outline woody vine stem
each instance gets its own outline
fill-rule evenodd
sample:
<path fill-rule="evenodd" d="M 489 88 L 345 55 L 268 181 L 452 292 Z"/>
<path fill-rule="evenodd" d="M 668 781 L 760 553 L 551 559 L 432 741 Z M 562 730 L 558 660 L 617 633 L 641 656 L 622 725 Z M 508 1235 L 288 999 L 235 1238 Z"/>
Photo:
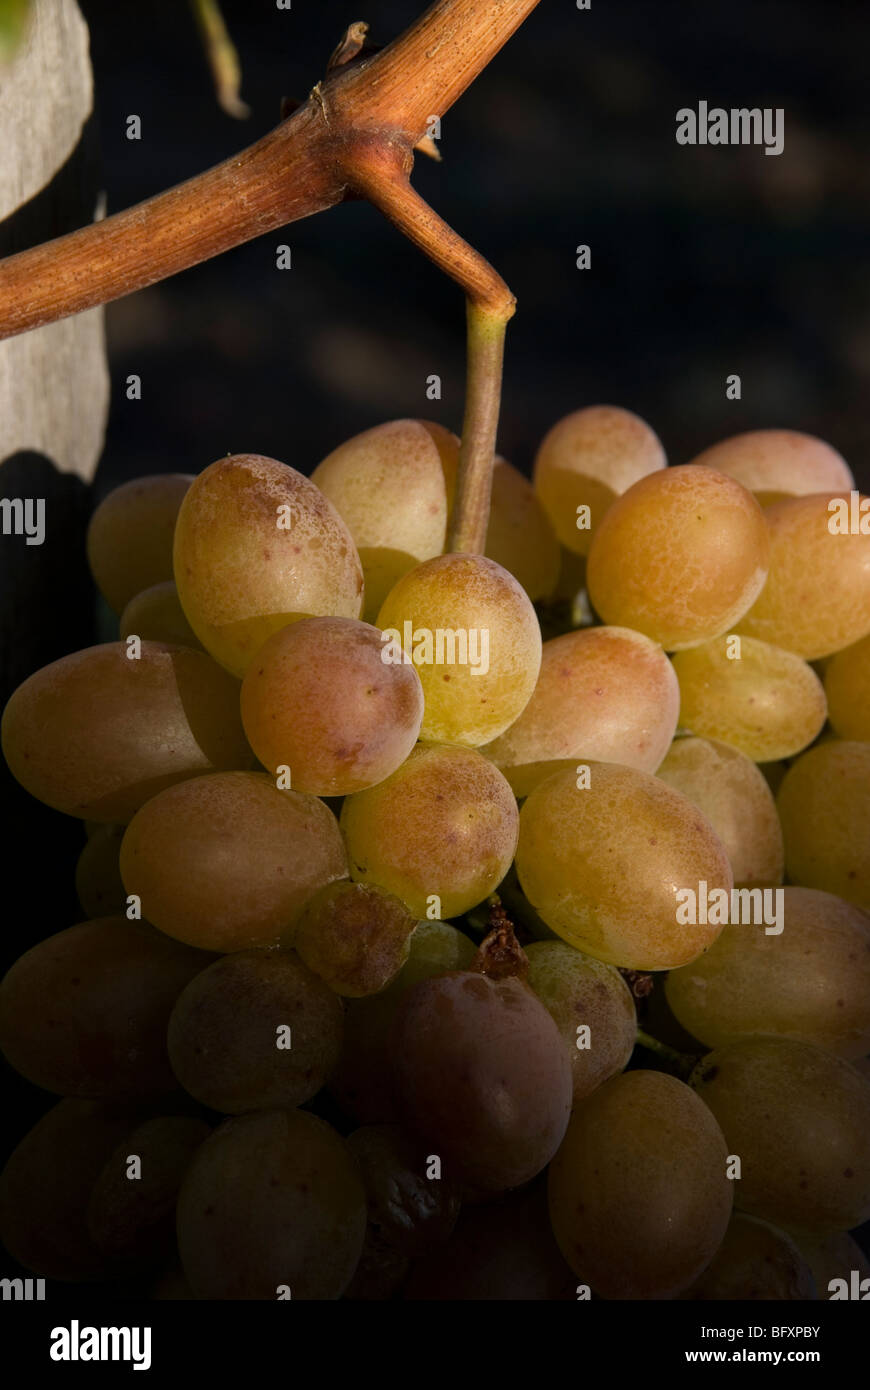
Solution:
<path fill-rule="evenodd" d="M 427 205 L 409 183 L 415 153 L 433 116 L 441 118 L 536 7 L 540 0 L 437 0 L 403 34 L 382 51 L 368 54 L 362 46 L 365 25 L 353 25 L 336 51 L 326 75 L 299 109 L 258 142 L 212 169 L 137 206 L 0 262 L 0 338 L 10 337 L 110 301 L 157 282 L 242 243 L 354 197 L 366 198 L 465 291 L 467 310 L 467 384 L 457 491 L 448 548 L 478 553 L 484 550 L 500 398 L 505 328 L 515 308 L 514 297 L 498 273 Z"/>

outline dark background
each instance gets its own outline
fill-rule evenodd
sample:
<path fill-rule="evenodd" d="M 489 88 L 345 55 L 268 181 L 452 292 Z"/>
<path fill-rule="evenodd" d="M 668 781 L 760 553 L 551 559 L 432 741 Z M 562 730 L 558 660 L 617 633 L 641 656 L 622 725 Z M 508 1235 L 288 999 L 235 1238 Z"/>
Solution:
<path fill-rule="evenodd" d="M 499 449 L 528 473 L 539 439 L 556 419 L 580 406 L 607 401 L 636 410 L 658 431 L 671 462 L 681 463 L 726 434 L 759 427 L 788 427 L 819 434 L 843 452 L 865 490 L 870 486 L 870 294 L 870 102 L 867 98 L 870 8 L 845 0 L 810 5 L 793 0 L 595 0 L 587 13 L 568 0 L 545 0 L 444 120 L 440 166 L 418 157 L 414 183 L 448 221 L 492 261 L 518 296 L 518 314 L 509 329 Z M 92 495 L 74 482 L 64 517 L 74 556 L 61 585 L 40 568 L 40 549 L 28 550 L 13 602 L 30 624 L 28 643 L 2 666 L 2 701 L 29 671 L 96 638 L 96 615 L 84 565 L 83 526 L 92 502 L 124 479 L 151 472 L 200 470 L 228 451 L 272 455 L 307 473 L 344 438 L 389 418 L 419 415 L 459 428 L 463 405 L 464 319 L 462 296 L 366 204 L 347 204 L 277 232 L 107 308 L 107 331 L 113 394 L 107 441 Z M 366 18 L 374 42 L 385 43 L 417 16 L 424 0 L 294 0 L 291 12 L 276 11 L 274 0 L 225 0 L 224 11 L 242 61 L 250 120 L 236 122 L 219 110 L 191 14 L 181 0 L 80 0 L 91 30 L 97 104 L 94 125 L 109 213 L 127 207 L 228 157 L 276 124 L 282 95 L 304 100 L 348 23 Z M 80 919 L 71 877 L 84 837 L 80 825 L 33 803 L 1 769 L 8 874 L 1 965 L 35 941 Z M 785 108 L 785 152 L 773 158 L 758 148 L 679 147 L 674 114 L 702 99 L 711 105 Z M 5 1152 L 52 1100 L 5 1072 Z M 274 250 L 284 240 L 292 247 L 293 270 L 278 272 Z M 143 400 L 126 400 L 125 378 L 135 371 L 143 380 Z M 442 376 L 443 401 L 426 401 L 426 377 Z M 725 378 L 742 376 L 743 400 L 726 401 Z M 592 247 L 592 270 L 575 269 L 575 247 Z M 142 140 L 125 139 L 129 114 L 142 117 Z M 40 460 L 21 458 L 16 467 L 32 478 Z"/>

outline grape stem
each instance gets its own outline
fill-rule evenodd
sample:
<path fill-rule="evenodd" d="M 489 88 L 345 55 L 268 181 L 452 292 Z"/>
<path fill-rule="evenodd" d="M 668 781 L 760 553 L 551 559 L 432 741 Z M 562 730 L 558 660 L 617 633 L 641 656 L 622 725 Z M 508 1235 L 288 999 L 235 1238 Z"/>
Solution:
<path fill-rule="evenodd" d="M 684 1080 L 688 1078 L 697 1063 L 698 1058 L 691 1054 L 683 1053 L 651 1036 L 642 1029 L 638 1029 L 636 1035 L 637 1044 L 654 1053 L 665 1064 L 668 1071 Z"/>
<path fill-rule="evenodd" d="M 241 70 L 237 51 L 227 29 L 218 0 L 191 0 L 192 9 L 201 33 L 207 59 L 211 69 L 218 103 L 227 114 L 238 119 L 246 119 L 250 114 L 250 109 L 240 96 Z"/>

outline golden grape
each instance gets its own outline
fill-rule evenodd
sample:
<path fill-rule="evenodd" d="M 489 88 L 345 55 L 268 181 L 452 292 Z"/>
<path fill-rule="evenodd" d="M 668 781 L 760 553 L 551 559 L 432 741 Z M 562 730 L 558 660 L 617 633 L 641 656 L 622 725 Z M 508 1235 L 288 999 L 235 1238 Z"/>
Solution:
<path fill-rule="evenodd" d="M 784 838 L 787 875 L 792 882 L 837 895 L 870 911 L 870 743 L 836 740 L 817 744 L 793 763 L 780 786 L 777 802 Z"/>
<path fill-rule="evenodd" d="M 847 740 L 870 741 L 870 634 L 856 643 L 836 653 L 828 662 L 823 676 L 828 705 L 828 715 L 832 728 L 839 737 Z"/>
<path fill-rule="evenodd" d="M 819 438 L 793 430 L 761 429 L 738 434 L 716 443 L 691 460 L 692 464 L 716 469 L 733 477 L 753 493 L 799 495 L 854 487 L 854 479 L 846 462 L 834 448 Z"/>
<path fill-rule="evenodd" d="M 194 478 L 192 474 L 158 474 L 144 476 L 121 485 L 109 493 L 96 508 L 90 521 L 87 539 L 88 561 L 97 586 L 116 613 L 120 614 L 135 595 L 152 586 L 173 579 L 173 538 L 180 506 Z"/>

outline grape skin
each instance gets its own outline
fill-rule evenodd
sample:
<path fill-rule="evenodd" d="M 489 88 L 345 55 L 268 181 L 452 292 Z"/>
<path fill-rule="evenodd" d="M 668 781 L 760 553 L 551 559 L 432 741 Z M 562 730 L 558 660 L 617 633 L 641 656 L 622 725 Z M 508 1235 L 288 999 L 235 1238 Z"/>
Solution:
<path fill-rule="evenodd" d="M 551 594 L 557 582 L 560 566 L 560 547 L 553 528 L 531 485 L 523 474 L 504 459 L 497 456 L 493 468 L 490 513 L 484 553 L 514 576 L 532 600 L 544 599 Z"/>
<path fill-rule="evenodd" d="M 791 1238 L 768 1224 L 738 1212 L 733 1215 L 722 1244 L 708 1267 L 680 1297 L 684 1300 L 722 1301 L 745 1300 L 766 1300 L 811 1301 L 817 1298 L 816 1286 L 810 1267 Z"/>
<path fill-rule="evenodd" d="M 87 534 L 88 561 L 96 584 L 111 607 L 119 615 L 134 597 L 152 586 L 173 578 L 173 539 L 178 513 L 182 502 L 195 477 L 191 474 L 155 474 L 135 479 L 112 490 L 100 503 L 92 515 Z"/>
<path fill-rule="evenodd" d="M 838 452 L 821 439 L 792 430 L 762 429 L 738 434 L 716 443 L 691 460 L 692 464 L 716 469 L 733 477 L 754 494 L 780 493 L 800 495 L 854 487 L 854 480 L 848 465 Z"/>
<path fill-rule="evenodd" d="M 782 782 L 776 801 L 783 829 L 787 875 L 792 882 L 838 895 L 866 911 L 870 910 L 870 744 L 854 741 L 832 741 L 818 744 L 793 763 Z"/>
<path fill-rule="evenodd" d="M 167 580 L 143 590 L 130 599 L 122 612 L 119 625 L 121 639 L 125 640 L 131 634 L 146 640 L 180 645 L 204 652 L 204 648 L 194 633 L 183 612 L 174 580 Z"/>
<path fill-rule="evenodd" d="M 75 878 L 77 897 L 87 917 L 94 918 L 124 913 L 127 905 L 126 892 L 120 875 L 119 854 L 125 827 L 111 824 L 100 824 L 87 840 L 77 862 Z"/>
<path fill-rule="evenodd" d="M 828 716 L 834 732 L 843 740 L 870 742 L 870 635 L 834 655 L 828 663 L 824 673 L 824 683 L 828 704 Z"/>
<path fill-rule="evenodd" d="M 294 933 L 294 945 L 305 963 L 339 995 L 354 998 L 373 994 L 384 988 L 397 974 L 408 959 L 411 937 L 416 925 L 415 920 L 400 899 L 371 884 L 339 882 L 320 889 L 305 905 Z"/>

